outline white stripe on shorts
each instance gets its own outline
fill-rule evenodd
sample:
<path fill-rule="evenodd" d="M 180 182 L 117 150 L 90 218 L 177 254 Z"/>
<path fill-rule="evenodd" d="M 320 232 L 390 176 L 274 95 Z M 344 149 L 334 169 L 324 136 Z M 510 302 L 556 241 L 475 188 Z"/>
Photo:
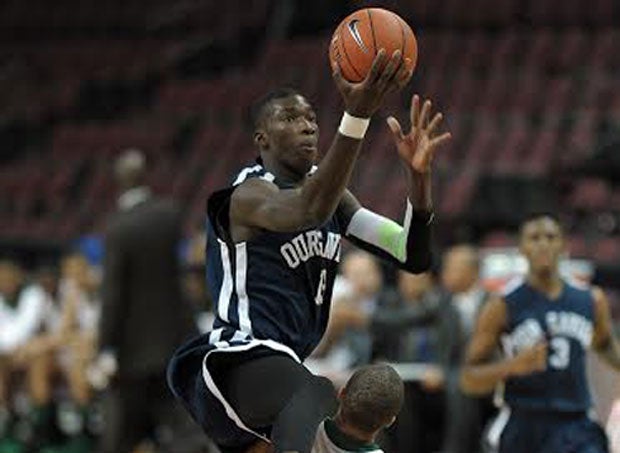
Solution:
<path fill-rule="evenodd" d="M 510 418 L 511 411 L 508 406 L 503 406 L 495 419 L 492 423 L 488 431 L 487 436 L 487 441 L 493 452 L 499 451 L 501 436 L 504 430 L 507 425 Z"/>

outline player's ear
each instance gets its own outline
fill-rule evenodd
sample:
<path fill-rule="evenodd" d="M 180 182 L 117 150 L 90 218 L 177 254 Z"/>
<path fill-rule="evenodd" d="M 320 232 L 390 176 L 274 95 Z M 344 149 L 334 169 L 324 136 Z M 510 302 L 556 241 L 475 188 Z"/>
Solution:
<path fill-rule="evenodd" d="M 266 149 L 268 146 L 268 141 L 266 135 L 264 131 L 260 129 L 256 129 L 258 130 L 255 130 L 253 139 L 255 144 L 261 149 Z"/>
<path fill-rule="evenodd" d="M 342 401 L 346 392 L 345 387 L 346 386 L 344 386 L 340 388 L 337 393 L 337 397 L 338 401 Z"/>

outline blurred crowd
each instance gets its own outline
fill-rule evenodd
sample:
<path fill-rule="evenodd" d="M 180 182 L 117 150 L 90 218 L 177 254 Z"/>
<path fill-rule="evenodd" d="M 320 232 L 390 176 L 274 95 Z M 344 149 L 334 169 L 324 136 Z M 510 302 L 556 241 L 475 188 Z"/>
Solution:
<path fill-rule="evenodd" d="M 438 271 L 415 275 L 404 272 L 393 273 L 381 267 L 381 263 L 365 252 L 354 251 L 345 256 L 334 291 L 332 316 L 326 335 L 308 363 L 311 368 L 330 377 L 337 383 L 344 382 L 351 369 L 364 364 L 379 361 L 393 364 L 406 382 L 406 403 L 395 424 L 387 430 L 382 441 L 386 451 L 403 452 L 478 452 L 483 428 L 495 411 L 491 397 L 476 399 L 464 396 L 458 387 L 458 373 L 468 339 L 472 332 L 477 315 L 489 295 L 481 285 L 479 275 L 480 266 L 478 250 L 473 245 L 461 244 L 448 249 L 441 260 L 442 264 Z"/>
<path fill-rule="evenodd" d="M 96 369 L 92 366 L 97 356 L 97 335 L 101 313 L 101 290 L 103 269 L 100 263 L 89 262 L 88 256 L 77 249 L 69 251 L 60 258 L 59 262 L 33 269 L 25 269 L 17 259 L 0 259 L 0 452 L 82 453 L 93 451 L 102 429 L 101 397 L 97 383 Z M 208 329 L 212 321 L 210 300 L 205 291 L 204 272 L 204 236 L 198 232 L 183 248 L 182 265 L 182 285 L 184 296 L 195 307 L 196 321 L 202 331 Z M 165 362 L 160 371 L 164 375 Z"/>
<path fill-rule="evenodd" d="M 324 339 L 308 362 L 310 368 L 333 379 L 336 384 L 343 383 L 355 367 L 377 361 L 395 363 L 407 383 L 407 403 L 397 422 L 387 431 L 383 441 L 388 452 L 476 452 L 485 421 L 494 413 L 491 399 L 471 400 L 460 393 L 457 382 L 458 368 L 477 315 L 487 296 L 479 281 L 478 251 L 471 245 L 458 245 L 446 251 L 438 272 L 414 275 L 383 268 L 380 262 L 364 252 L 351 252 L 343 258 L 333 297 L 333 314 Z M 102 427 L 99 393 L 92 367 L 97 354 L 97 331 L 101 309 L 102 268 L 79 251 L 73 249 L 62 257 L 57 265 L 26 271 L 15 260 L 0 261 L 0 440 L 1 452 L 22 451 L 20 445 L 35 445 L 42 452 L 91 452 Z M 214 316 L 204 277 L 204 235 L 198 229 L 182 252 L 182 294 L 194 309 L 196 326 L 202 331 L 209 330 Z"/>

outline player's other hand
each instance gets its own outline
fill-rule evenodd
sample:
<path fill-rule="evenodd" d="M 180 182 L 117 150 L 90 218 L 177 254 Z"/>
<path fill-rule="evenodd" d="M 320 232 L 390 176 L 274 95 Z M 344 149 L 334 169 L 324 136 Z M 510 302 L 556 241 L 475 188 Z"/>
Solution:
<path fill-rule="evenodd" d="M 512 375 L 517 376 L 525 376 L 536 372 L 540 372 L 546 370 L 547 364 L 548 346 L 546 342 L 540 342 L 531 347 L 530 347 L 519 352 L 512 360 Z"/>
<path fill-rule="evenodd" d="M 419 95 L 413 95 L 410 114 L 411 128 L 405 135 L 400 124 L 396 118 L 390 117 L 386 120 L 391 131 L 399 154 L 406 166 L 417 173 L 424 174 L 429 173 L 435 152 L 438 147 L 450 140 L 451 136 L 449 132 L 440 133 L 438 129 L 444 116 L 440 113 L 436 113 L 429 122 L 431 115 L 431 101 L 426 99 L 420 111 L 420 99 Z"/>
<path fill-rule="evenodd" d="M 361 118 L 370 118 L 380 106 L 386 94 L 402 88 L 408 81 L 411 75 L 403 61 L 400 50 L 396 51 L 389 57 L 384 49 L 380 49 L 376 56 L 370 69 L 364 80 L 358 83 L 347 82 L 342 75 L 337 65 L 333 73 L 335 83 L 343 98 L 346 110 L 350 115 Z"/>

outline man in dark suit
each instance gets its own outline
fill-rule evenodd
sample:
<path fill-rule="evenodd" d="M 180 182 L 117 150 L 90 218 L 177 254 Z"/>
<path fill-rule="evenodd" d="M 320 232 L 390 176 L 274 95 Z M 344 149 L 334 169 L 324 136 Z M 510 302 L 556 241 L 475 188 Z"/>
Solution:
<path fill-rule="evenodd" d="M 421 292 L 415 297 L 402 290 L 415 281 L 421 289 L 424 276 L 401 275 L 399 281 L 401 299 L 396 302 L 384 304 L 369 321 L 374 340 L 374 356 L 396 362 L 428 362 L 426 351 L 432 351 L 430 362 L 436 362 L 441 372 L 428 374 L 422 378 L 419 389 L 423 389 L 431 398 L 431 404 L 437 404 L 437 398 L 432 398 L 432 393 L 442 391 L 445 398 L 445 428 L 442 453 L 478 453 L 481 444 L 480 440 L 484 426 L 495 411 L 490 397 L 473 398 L 463 394 L 459 386 L 459 373 L 464 359 L 465 349 L 479 313 L 489 294 L 479 285 L 479 264 L 478 251 L 470 245 L 458 245 L 448 250 L 444 256 L 441 277 L 445 294 L 439 298 L 434 292 Z M 423 451 L 431 451 L 419 442 L 420 435 L 416 435 L 416 445 L 421 447 Z M 404 411 L 400 418 L 401 425 L 409 415 Z M 410 437 L 412 429 L 408 426 L 402 430 Z M 431 422 L 431 419 L 416 421 L 418 425 Z M 403 450 L 411 451 L 416 447 L 407 445 Z M 436 419 L 426 409 L 424 415 Z M 435 444 L 434 438 L 428 444 Z"/>
<path fill-rule="evenodd" d="M 482 433 L 485 425 L 495 412 L 491 396 L 478 398 L 465 395 L 459 387 L 459 373 L 464 360 L 466 348 L 481 309 L 489 295 L 479 284 L 479 254 L 477 249 L 469 245 L 458 245 L 449 249 L 444 256 L 441 274 L 442 284 L 447 293 L 441 304 L 443 308 L 441 315 L 440 341 L 441 347 L 440 356 L 444 371 L 444 385 L 446 400 L 446 428 L 443 453 L 476 453 L 480 450 Z"/>
<path fill-rule="evenodd" d="M 144 183 L 145 159 L 142 153 L 136 150 L 128 150 L 117 160 L 115 168 L 115 176 L 122 192 L 118 200 L 119 211 L 112 217 L 106 234 L 101 316 L 99 330 L 99 355 L 91 371 L 94 380 L 104 385 L 109 382 L 103 405 L 105 430 L 102 436 L 101 453 L 129 453 L 143 439 L 152 437 L 155 441 L 176 443 L 171 451 L 184 451 L 175 438 L 175 431 L 185 424 L 185 415 L 178 411 L 165 385 L 165 367 L 176 346 L 196 332 L 191 307 L 182 299 L 177 249 L 181 232 L 180 212 L 172 202 L 153 197 Z M 168 433 L 167 439 L 161 439 L 163 433 Z"/>

